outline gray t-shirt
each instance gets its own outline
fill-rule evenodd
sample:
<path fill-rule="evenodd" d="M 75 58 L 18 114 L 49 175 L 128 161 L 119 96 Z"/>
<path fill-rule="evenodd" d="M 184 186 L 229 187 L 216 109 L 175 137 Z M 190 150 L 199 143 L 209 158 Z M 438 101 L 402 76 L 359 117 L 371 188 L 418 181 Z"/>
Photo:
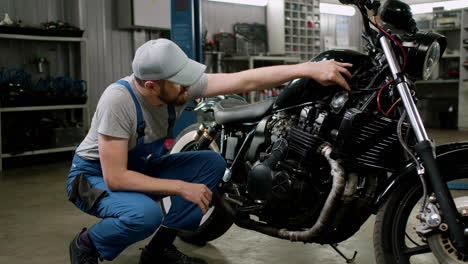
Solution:
<path fill-rule="evenodd" d="M 137 115 L 135 105 L 129 92 L 124 86 L 113 83 L 106 88 L 99 101 L 94 115 L 92 119 L 90 130 L 85 138 L 77 148 L 76 154 L 85 159 L 92 160 L 99 159 L 98 144 L 98 133 L 110 136 L 130 139 L 128 149 L 130 150 L 135 147 L 137 139 Z M 142 109 L 144 119 L 146 123 L 144 142 L 147 143 L 167 136 L 168 118 L 167 105 L 154 106 L 145 101 L 143 97 L 133 85 L 134 76 L 132 75 L 124 78 L 131 86 Z M 188 92 L 188 97 L 189 101 L 203 96 L 208 82 L 207 75 L 203 74 L 199 81 L 190 88 Z M 176 106 L 177 118 L 185 106 Z"/>

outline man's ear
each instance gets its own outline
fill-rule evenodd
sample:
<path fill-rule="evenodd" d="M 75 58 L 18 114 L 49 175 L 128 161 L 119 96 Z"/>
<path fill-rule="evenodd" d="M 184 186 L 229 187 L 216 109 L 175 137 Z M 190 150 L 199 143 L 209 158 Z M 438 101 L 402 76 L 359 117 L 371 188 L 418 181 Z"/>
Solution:
<path fill-rule="evenodd" d="M 145 87 L 150 93 L 155 95 L 159 95 L 161 90 L 161 83 L 158 81 L 150 80 L 152 81 L 145 81 Z"/>

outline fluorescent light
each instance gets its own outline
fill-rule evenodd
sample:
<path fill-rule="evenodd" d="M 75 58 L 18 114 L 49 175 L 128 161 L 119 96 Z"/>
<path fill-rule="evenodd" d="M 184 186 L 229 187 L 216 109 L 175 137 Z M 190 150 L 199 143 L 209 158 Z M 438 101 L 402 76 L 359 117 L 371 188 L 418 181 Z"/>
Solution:
<path fill-rule="evenodd" d="M 333 14 L 338 15 L 349 16 L 353 16 L 355 15 L 355 11 L 354 7 L 342 5 L 332 4 L 324 3 L 320 3 L 320 13 Z"/>
<path fill-rule="evenodd" d="M 208 0 L 211 1 L 220 2 L 236 4 L 250 5 L 259 6 L 265 6 L 268 4 L 268 0 Z"/>
<path fill-rule="evenodd" d="M 453 1 L 433 2 L 432 3 L 416 4 L 410 5 L 413 14 L 415 14 L 432 13 L 434 7 L 444 7 L 444 10 L 460 9 L 461 8 L 468 7 L 468 1 L 464 0 L 455 0 Z"/>

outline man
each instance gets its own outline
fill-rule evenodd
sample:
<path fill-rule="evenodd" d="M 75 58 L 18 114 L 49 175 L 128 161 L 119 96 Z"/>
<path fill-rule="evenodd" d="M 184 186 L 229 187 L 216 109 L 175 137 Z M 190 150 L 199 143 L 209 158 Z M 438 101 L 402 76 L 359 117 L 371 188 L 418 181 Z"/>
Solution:
<path fill-rule="evenodd" d="M 216 153 L 209 151 L 190 152 L 167 155 L 167 140 L 172 138 L 172 127 L 178 114 L 188 100 L 200 97 L 243 92 L 271 88 L 290 80 L 302 77 L 312 78 L 324 85 L 337 84 L 350 89 L 343 76 L 352 77 L 347 69 L 351 64 L 332 61 L 310 62 L 294 65 L 282 65 L 224 74 L 204 74 L 205 66 L 189 59 L 177 45 L 166 39 L 150 40 L 137 49 L 132 65 L 133 74 L 109 86 L 100 98 L 89 132 L 77 149 L 67 181 L 67 191 L 70 199 L 80 210 L 103 219 L 88 230 L 84 228 L 70 243 L 71 264 L 86 264 L 97 263 L 98 259 L 112 260 L 128 246 L 157 232 L 141 254 L 140 263 L 207 263 L 202 260 L 184 255 L 172 245 L 178 229 L 196 230 L 204 213 L 208 210 L 213 191 L 224 173 L 226 162 Z M 165 217 L 156 201 L 167 195 L 174 195 L 170 211 Z"/>

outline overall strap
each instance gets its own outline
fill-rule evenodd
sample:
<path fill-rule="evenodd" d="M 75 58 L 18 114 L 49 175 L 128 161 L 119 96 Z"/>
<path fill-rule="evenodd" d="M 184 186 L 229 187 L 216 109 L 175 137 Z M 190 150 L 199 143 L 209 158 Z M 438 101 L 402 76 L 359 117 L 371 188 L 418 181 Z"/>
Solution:
<path fill-rule="evenodd" d="M 168 104 L 167 107 L 168 115 L 168 119 L 167 138 L 169 139 L 173 139 L 173 129 L 175 124 L 176 116 L 175 108 L 172 104 Z"/>
<path fill-rule="evenodd" d="M 143 118 L 143 113 L 140 105 L 130 85 L 127 81 L 123 80 L 120 80 L 115 83 L 122 85 L 127 88 L 134 102 L 136 108 L 137 116 L 137 144 L 143 144 L 144 142 L 144 138 L 145 134 L 144 132 L 146 124 Z"/>

